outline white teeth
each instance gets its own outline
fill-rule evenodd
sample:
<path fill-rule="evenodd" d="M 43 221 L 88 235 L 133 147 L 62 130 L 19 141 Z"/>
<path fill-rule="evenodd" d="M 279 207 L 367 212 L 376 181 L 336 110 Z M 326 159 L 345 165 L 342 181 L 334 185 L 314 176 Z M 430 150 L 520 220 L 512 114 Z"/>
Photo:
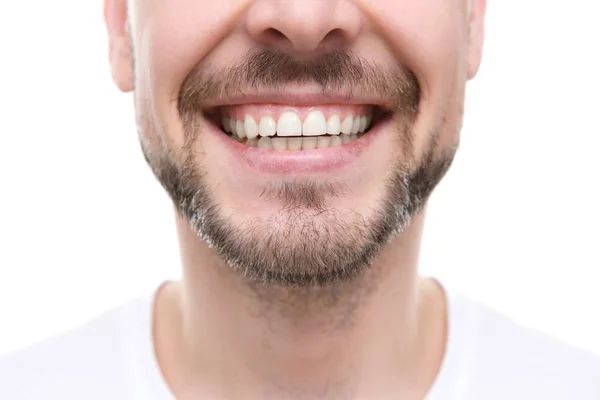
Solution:
<path fill-rule="evenodd" d="M 287 150 L 288 140 L 289 139 L 285 138 L 275 137 L 276 138 L 271 138 L 271 144 L 273 149 L 279 151 L 283 151 Z"/>
<path fill-rule="evenodd" d="M 360 118 L 359 131 L 360 133 L 365 132 L 367 124 L 367 120 L 366 116 L 361 116 Z"/>
<path fill-rule="evenodd" d="M 230 122 L 230 118 L 224 115 L 223 117 L 222 115 L 222 120 L 223 130 L 228 133 L 232 132 L 231 131 Z"/>
<path fill-rule="evenodd" d="M 277 125 L 274 119 L 268 116 L 265 116 L 261 118 L 258 128 L 258 132 L 260 136 L 274 136 L 277 131 Z"/>
<path fill-rule="evenodd" d="M 342 141 L 339 135 L 337 136 L 331 136 L 330 138 L 330 142 L 329 147 L 331 147 L 338 146 L 342 144 Z"/>
<path fill-rule="evenodd" d="M 317 148 L 324 148 L 329 147 L 330 139 L 330 137 L 323 137 L 323 136 L 317 138 Z"/>
<path fill-rule="evenodd" d="M 360 117 L 356 117 L 353 122 L 351 134 L 356 134 L 359 132 L 360 124 Z"/>
<path fill-rule="evenodd" d="M 339 146 L 353 141 L 358 139 L 358 135 L 337 135 L 339 136 L 303 137 L 284 138 L 274 137 L 262 137 L 259 139 L 249 139 L 245 141 L 245 144 L 250 147 L 255 147 L 278 151 L 289 151 L 312 150 Z"/>
<path fill-rule="evenodd" d="M 287 139 L 287 150 L 292 151 L 298 151 L 302 149 L 303 145 L 303 138 L 299 137 L 297 138 L 291 138 Z"/>
<path fill-rule="evenodd" d="M 337 140 L 330 141 L 329 139 L 342 134 L 346 136 L 362 133 L 369 129 L 372 121 L 372 115 L 365 115 L 354 117 L 351 113 L 342 121 L 338 114 L 333 115 L 327 120 L 321 110 L 314 110 L 309 112 L 303 123 L 296 111 L 287 111 L 281 114 L 277 123 L 271 116 L 263 116 L 258 124 L 251 115 L 246 115 L 243 121 L 232 119 L 224 115 L 221 120 L 223 130 L 240 139 L 248 137 L 247 144 L 251 143 L 258 147 L 271 148 L 276 147 L 277 149 L 285 147 L 293 151 L 300 150 L 306 147 L 307 149 L 327 147 L 339 144 Z M 293 140 L 289 141 L 279 141 L 275 144 L 270 141 L 263 141 L 259 143 L 259 138 L 276 136 L 282 138 L 306 136 L 307 138 L 320 137 L 314 141 Z M 340 143 L 344 144 L 350 141 L 344 138 Z M 256 143 L 250 141 L 257 138 Z M 323 136 L 326 134 L 331 136 Z"/>
<path fill-rule="evenodd" d="M 327 122 L 327 128 L 326 133 L 329 134 L 335 135 L 339 135 L 341 131 L 341 123 L 339 115 L 332 115 Z"/>
<path fill-rule="evenodd" d="M 305 137 L 307 138 L 302 138 L 302 149 L 305 150 L 313 150 L 317 148 L 317 144 L 318 138 L 314 137 Z"/>
<path fill-rule="evenodd" d="M 263 137 L 258 140 L 257 145 L 258 148 L 271 149 L 272 149 L 271 140 L 271 138 L 267 137 Z"/>
<path fill-rule="evenodd" d="M 240 121 L 236 121 L 236 131 L 237 135 L 239 138 L 243 138 L 246 137 L 244 126 L 244 122 Z"/>
<path fill-rule="evenodd" d="M 302 127 L 302 136 L 314 136 L 325 135 L 327 127 L 327 123 L 324 115 L 321 111 L 315 110 L 317 111 L 311 111 L 306 117 Z"/>
<path fill-rule="evenodd" d="M 282 113 L 277 123 L 277 135 L 282 137 L 291 136 L 301 136 L 302 132 L 302 122 L 299 116 L 295 112 L 287 111 Z"/>
<path fill-rule="evenodd" d="M 348 115 L 341 124 L 341 133 L 349 135 L 352 131 L 353 123 L 353 117 L 352 115 Z"/>
<path fill-rule="evenodd" d="M 252 117 L 248 115 L 245 116 L 244 125 L 244 129 L 245 133 L 248 138 L 249 139 L 253 139 L 257 137 L 258 135 L 258 127 L 256 123 Z"/>

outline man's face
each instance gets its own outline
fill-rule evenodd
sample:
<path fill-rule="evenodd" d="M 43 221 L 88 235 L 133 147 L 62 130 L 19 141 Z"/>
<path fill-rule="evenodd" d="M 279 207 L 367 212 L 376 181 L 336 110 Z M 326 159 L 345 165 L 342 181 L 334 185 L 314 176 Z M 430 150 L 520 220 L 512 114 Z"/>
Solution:
<path fill-rule="evenodd" d="M 106 16 L 111 38 L 113 77 L 122 90 L 134 89 L 138 128 L 144 154 L 157 177 L 200 238 L 213 247 L 227 264 L 251 280 L 280 285 L 332 285 L 357 275 L 375 259 L 379 251 L 404 229 L 450 166 L 458 144 L 466 81 L 475 75 L 480 61 L 484 0 L 130 0 L 126 11 L 124 0 L 107 0 Z"/>

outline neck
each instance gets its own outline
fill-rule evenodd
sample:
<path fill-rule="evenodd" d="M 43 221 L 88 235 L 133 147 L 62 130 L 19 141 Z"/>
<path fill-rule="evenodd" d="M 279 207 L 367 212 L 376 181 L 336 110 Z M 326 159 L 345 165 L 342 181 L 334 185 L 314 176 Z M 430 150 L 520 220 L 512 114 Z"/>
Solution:
<path fill-rule="evenodd" d="M 445 312 L 440 312 L 439 299 L 430 285 L 417 277 L 418 252 L 423 224 L 423 215 L 417 215 L 403 234 L 394 239 L 381 253 L 369 269 L 352 281 L 337 286 L 307 289 L 274 288 L 250 284 L 224 266 L 218 256 L 194 235 L 183 220 L 177 221 L 183 264 L 183 280 L 164 290 L 163 301 L 157 301 L 157 319 L 169 314 L 171 323 L 157 325 L 156 340 L 157 354 L 166 378 L 174 392 L 191 392 L 221 398 L 297 398 L 319 399 L 385 398 L 390 394 L 423 397 L 436 374 L 443 351 L 445 331 Z M 167 331 L 159 329 L 161 325 L 174 327 Z M 173 343 L 161 348 L 161 343 Z"/>

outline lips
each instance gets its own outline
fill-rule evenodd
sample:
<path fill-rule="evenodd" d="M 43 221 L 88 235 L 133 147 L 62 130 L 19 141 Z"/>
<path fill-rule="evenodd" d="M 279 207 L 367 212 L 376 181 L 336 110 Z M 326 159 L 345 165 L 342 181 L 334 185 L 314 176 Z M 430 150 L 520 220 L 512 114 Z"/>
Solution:
<path fill-rule="evenodd" d="M 348 134 L 340 133 L 336 135 L 328 134 L 316 136 L 298 136 L 278 137 L 277 132 L 272 136 L 258 136 L 254 139 L 242 138 L 232 133 L 226 134 L 220 124 L 216 122 L 210 125 L 211 138 L 217 140 L 212 144 L 223 148 L 227 154 L 228 165 L 241 173 L 249 172 L 273 174 L 279 177 L 283 175 L 292 176 L 310 176 L 334 173 L 343 173 L 343 169 L 351 166 L 359 161 L 363 153 L 368 150 L 388 123 L 388 119 L 374 117 L 371 126 L 360 134 Z"/>
<path fill-rule="evenodd" d="M 369 148 L 378 131 L 387 124 L 392 114 L 376 102 L 360 103 L 355 99 L 348 96 L 314 95 L 289 96 L 286 103 L 279 92 L 270 102 L 268 97 L 261 96 L 258 102 L 256 96 L 230 100 L 230 104 L 216 105 L 205 108 L 203 114 L 210 125 L 213 138 L 219 140 L 212 145 L 222 146 L 228 154 L 227 161 L 232 167 L 239 163 L 241 168 L 258 172 L 288 175 L 337 172 L 341 173 L 340 169 L 358 161 L 362 153 Z"/>

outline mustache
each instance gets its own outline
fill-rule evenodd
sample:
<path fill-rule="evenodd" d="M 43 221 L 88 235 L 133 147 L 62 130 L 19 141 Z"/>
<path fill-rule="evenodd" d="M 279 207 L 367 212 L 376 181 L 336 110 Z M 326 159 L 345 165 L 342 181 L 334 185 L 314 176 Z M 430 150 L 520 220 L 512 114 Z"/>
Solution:
<path fill-rule="evenodd" d="M 178 111 L 182 117 L 197 114 L 202 106 L 233 98 L 243 97 L 247 93 L 257 93 L 261 90 L 284 91 L 290 84 L 318 84 L 324 93 L 340 93 L 350 99 L 357 96 L 367 96 L 381 99 L 409 117 L 414 117 L 417 112 L 421 93 L 419 83 L 414 73 L 400 65 L 394 65 L 386 68 L 368 61 L 352 52 L 343 50 L 334 50 L 309 59 L 301 59 L 281 50 L 264 48 L 251 50 L 235 65 L 218 69 L 202 63 L 197 65 L 184 80 L 177 98 Z"/>

